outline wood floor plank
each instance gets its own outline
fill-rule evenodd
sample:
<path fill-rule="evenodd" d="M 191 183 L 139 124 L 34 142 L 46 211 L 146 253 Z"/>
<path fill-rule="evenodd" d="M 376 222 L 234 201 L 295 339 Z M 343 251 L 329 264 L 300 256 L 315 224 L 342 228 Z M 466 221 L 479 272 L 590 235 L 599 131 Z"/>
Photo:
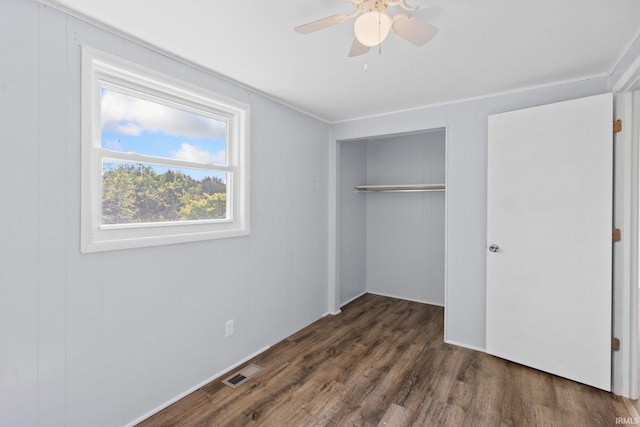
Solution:
<path fill-rule="evenodd" d="M 405 427 L 410 425 L 411 413 L 407 409 L 395 404 L 391 404 L 378 424 L 378 427 Z"/>
<path fill-rule="evenodd" d="M 631 417 L 630 412 L 623 399 L 602 391 L 482 353 L 444 343 L 444 308 L 379 296 L 366 294 L 342 308 L 342 314 L 326 317 L 299 331 L 238 368 L 254 363 L 265 369 L 234 390 L 224 385 L 217 379 L 139 424 L 143 427 L 160 426 L 304 426 L 489 426 L 600 426 L 615 425 L 616 417 Z"/>

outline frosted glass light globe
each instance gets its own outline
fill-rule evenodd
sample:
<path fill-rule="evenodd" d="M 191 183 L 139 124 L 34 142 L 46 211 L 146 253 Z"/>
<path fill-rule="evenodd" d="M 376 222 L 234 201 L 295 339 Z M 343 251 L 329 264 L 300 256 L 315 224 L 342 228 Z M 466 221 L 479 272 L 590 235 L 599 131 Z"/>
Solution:
<path fill-rule="evenodd" d="M 391 26 L 391 19 L 385 14 L 380 13 L 375 10 L 363 14 L 354 22 L 354 29 L 355 35 L 359 42 L 365 46 L 372 47 L 381 43 L 388 36 Z"/>

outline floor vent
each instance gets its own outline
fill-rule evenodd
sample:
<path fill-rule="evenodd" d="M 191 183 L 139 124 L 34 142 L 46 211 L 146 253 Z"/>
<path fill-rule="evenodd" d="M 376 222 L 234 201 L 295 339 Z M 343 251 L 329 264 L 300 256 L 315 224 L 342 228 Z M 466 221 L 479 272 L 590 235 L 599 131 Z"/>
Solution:
<path fill-rule="evenodd" d="M 256 364 L 251 364 L 246 367 L 240 371 L 228 377 L 221 382 L 227 385 L 232 388 L 236 388 L 247 381 L 252 377 L 264 369 Z"/>

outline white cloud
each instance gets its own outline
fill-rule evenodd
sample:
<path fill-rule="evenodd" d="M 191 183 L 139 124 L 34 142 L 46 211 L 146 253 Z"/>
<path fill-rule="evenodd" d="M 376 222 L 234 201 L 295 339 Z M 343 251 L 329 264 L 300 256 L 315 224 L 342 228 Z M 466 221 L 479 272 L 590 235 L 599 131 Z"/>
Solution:
<path fill-rule="evenodd" d="M 104 90 L 102 97 L 102 125 L 104 130 L 130 135 L 139 135 L 144 132 L 159 132 L 174 136 L 199 139 L 204 138 L 226 138 L 225 123 L 217 120 L 129 96 L 108 90 Z"/>
<path fill-rule="evenodd" d="M 105 142 L 103 142 L 103 147 L 115 151 L 123 151 L 123 149 L 122 145 L 119 141 L 109 140 Z"/>
<path fill-rule="evenodd" d="M 226 163 L 225 154 L 224 150 L 217 153 L 213 154 L 194 145 L 184 142 L 181 146 L 180 150 L 172 152 L 171 155 L 176 159 L 195 162 L 216 164 L 220 165 Z"/>

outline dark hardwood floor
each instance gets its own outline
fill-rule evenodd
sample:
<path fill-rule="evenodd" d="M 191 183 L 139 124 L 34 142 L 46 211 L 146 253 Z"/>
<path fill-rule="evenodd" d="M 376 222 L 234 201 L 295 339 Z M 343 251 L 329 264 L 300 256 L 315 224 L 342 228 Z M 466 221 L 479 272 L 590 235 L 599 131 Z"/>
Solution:
<path fill-rule="evenodd" d="M 323 318 L 279 343 L 247 363 L 256 363 L 265 369 L 235 390 L 215 380 L 138 425 L 140 426 L 418 426 L 615 426 L 617 417 L 631 417 L 624 400 L 609 393 L 519 365 L 479 352 L 446 344 L 443 340 L 443 308 L 413 302 L 366 294 L 343 308 L 342 314 Z"/>

